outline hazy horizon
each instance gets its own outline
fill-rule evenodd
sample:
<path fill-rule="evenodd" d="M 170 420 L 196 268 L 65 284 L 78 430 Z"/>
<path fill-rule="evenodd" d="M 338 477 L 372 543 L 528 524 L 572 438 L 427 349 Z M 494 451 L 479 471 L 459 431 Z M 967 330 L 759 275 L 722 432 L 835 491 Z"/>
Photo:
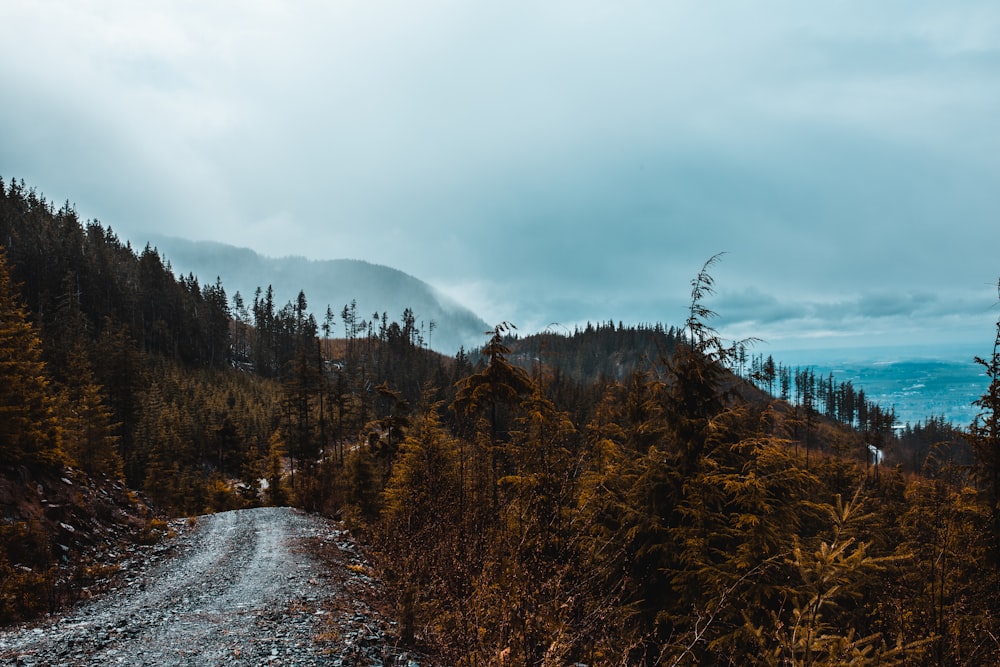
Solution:
<path fill-rule="evenodd" d="M 983 321 L 978 339 L 971 330 L 968 337 L 935 341 L 905 340 L 901 342 L 887 342 L 882 338 L 859 335 L 810 336 L 790 339 L 784 338 L 770 339 L 745 328 L 735 332 L 728 329 L 725 313 L 717 313 L 707 321 L 727 341 L 749 339 L 749 351 L 753 354 L 769 355 L 790 365 L 822 365 L 834 360 L 855 362 L 883 360 L 937 359 L 951 361 L 970 361 L 976 356 L 988 356 L 992 351 L 993 336 L 997 328 L 992 311 Z M 510 322 L 520 336 L 542 332 L 571 333 L 573 329 L 610 322 L 631 326 L 658 325 L 681 327 L 687 312 L 677 311 L 675 320 L 659 319 L 632 320 L 613 316 L 598 316 L 563 322 L 553 321 L 540 325 L 501 318 L 491 323 Z M 218 241 L 207 242 L 251 251 L 266 259 L 304 259 L 317 262 L 344 259 L 374 264 L 397 270 L 397 268 L 363 259 L 342 258 L 311 259 L 302 254 L 273 255 L 247 247 Z M 167 238 L 190 240 L 159 233 L 126 240 L 141 249 L 149 241 L 154 247 Z M 717 308 L 720 296 L 716 294 L 708 297 L 705 303 L 712 309 Z M 418 276 L 411 276 L 439 290 L 446 299 L 452 298 L 447 292 Z M 458 303 L 481 317 L 474 304 Z M 188 267 L 175 267 L 175 273 L 187 273 Z M 215 276 L 198 276 L 203 281 L 213 281 Z M 344 304 L 331 304 L 337 312 Z M 295 294 L 290 293 L 281 297 L 293 298 Z M 165 259 L 172 260 L 168 252 Z M 1000 307 L 993 310 L 1000 313 Z"/>
<path fill-rule="evenodd" d="M 0 25 L 0 80 L 7 94 L 0 111 L 0 176 L 23 179 L 53 201 L 75 204 L 82 219 L 96 219 L 139 245 L 149 232 L 223 242 L 275 256 L 362 260 L 395 268 L 429 283 L 491 322 L 511 321 L 524 331 L 602 321 L 682 323 L 693 278 L 708 257 L 728 252 L 713 271 L 719 293 L 706 304 L 720 314 L 714 325 L 727 337 L 761 336 L 776 349 L 991 342 L 997 316 L 999 136 L 1000 5 L 965 0 L 948 4 L 859 2 L 670 3 L 516 2 L 495 6 L 446 2 L 357 4 L 234 2 L 199 4 L 11 0 Z"/>

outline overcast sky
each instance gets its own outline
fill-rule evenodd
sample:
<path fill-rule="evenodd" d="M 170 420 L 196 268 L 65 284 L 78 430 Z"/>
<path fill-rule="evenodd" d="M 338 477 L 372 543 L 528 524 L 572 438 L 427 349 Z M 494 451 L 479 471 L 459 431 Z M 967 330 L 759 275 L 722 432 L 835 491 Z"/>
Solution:
<path fill-rule="evenodd" d="M 491 322 L 511 321 L 523 331 L 589 321 L 683 323 L 691 279 L 709 256 L 728 252 L 713 271 L 719 294 L 707 303 L 721 315 L 714 323 L 728 336 L 759 335 L 775 350 L 804 346 L 957 342 L 992 344 L 1000 269 L 1000 2 L 853 1 L 677 2 L 669 0 L 463 1 L 87 1 L 4 0 L 0 14 L 0 176 L 19 178 L 142 246 L 144 232 L 222 241 L 272 255 L 362 259 L 399 268 L 444 290 Z"/>

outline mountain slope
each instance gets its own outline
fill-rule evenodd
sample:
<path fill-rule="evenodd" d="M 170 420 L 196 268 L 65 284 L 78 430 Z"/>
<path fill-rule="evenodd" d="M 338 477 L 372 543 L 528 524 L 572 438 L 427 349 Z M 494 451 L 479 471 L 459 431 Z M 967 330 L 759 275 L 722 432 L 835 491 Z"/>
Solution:
<path fill-rule="evenodd" d="M 390 320 L 400 320 L 405 307 L 412 310 L 428 345 L 441 353 L 454 354 L 462 345 L 468 349 L 481 345 L 488 325 L 470 310 L 445 296 L 426 283 L 399 270 L 358 260 L 340 259 L 317 261 L 299 257 L 274 258 L 263 256 L 251 250 L 219 243 L 154 236 L 149 239 L 178 275 L 194 274 L 203 285 L 212 284 L 220 277 L 230 299 L 239 291 L 249 307 L 253 304 L 255 289 L 273 287 L 277 307 L 295 299 L 300 289 L 305 293 L 310 310 L 321 323 L 328 305 L 336 315 L 334 336 L 343 336 L 343 323 L 339 316 L 344 307 L 356 300 L 358 317 L 368 320 L 375 313 L 387 313 Z M 431 321 L 435 326 L 430 332 Z"/>

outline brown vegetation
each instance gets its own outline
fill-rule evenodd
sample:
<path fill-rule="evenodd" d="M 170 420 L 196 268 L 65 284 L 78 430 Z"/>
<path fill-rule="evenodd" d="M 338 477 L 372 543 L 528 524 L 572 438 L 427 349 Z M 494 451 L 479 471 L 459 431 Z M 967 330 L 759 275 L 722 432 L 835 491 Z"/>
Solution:
<path fill-rule="evenodd" d="M 58 479 L 67 465 L 74 465 L 73 487 L 139 489 L 171 513 L 190 514 L 264 503 L 288 503 L 343 518 L 371 547 L 378 575 L 393 589 L 402 635 L 453 665 L 592 665 L 967 665 L 1000 663 L 1000 583 L 997 430 L 998 345 L 982 362 L 994 383 L 979 403 L 983 415 L 967 432 L 932 420 L 896 435 L 889 412 L 804 370 L 793 375 L 762 360 L 744 378 L 745 346 L 724 344 L 710 326 L 711 262 L 694 278 L 689 319 L 682 328 L 601 326 L 566 335 L 517 338 L 509 324 L 497 325 L 480 351 L 446 360 L 423 347 L 412 311 L 392 323 L 384 313 L 365 317 L 350 303 L 341 310 L 346 338 L 331 342 L 308 311 L 305 296 L 278 308 L 267 289 L 230 309 L 222 284 L 202 288 L 194 276 L 175 280 L 153 248 L 137 255 L 94 222 L 81 228 L 70 206 L 57 210 L 19 183 L 0 188 L 0 233 L 8 258 L 0 267 L 0 352 L 8 362 L 0 389 L 0 447 L 13 472 Z M 4 511 L 0 589 L 8 619 L 37 611 L 51 576 L 60 521 L 13 508 L 32 492 L 25 480 L 0 494 Z M 887 455 L 881 463 L 869 456 L 871 443 Z"/>

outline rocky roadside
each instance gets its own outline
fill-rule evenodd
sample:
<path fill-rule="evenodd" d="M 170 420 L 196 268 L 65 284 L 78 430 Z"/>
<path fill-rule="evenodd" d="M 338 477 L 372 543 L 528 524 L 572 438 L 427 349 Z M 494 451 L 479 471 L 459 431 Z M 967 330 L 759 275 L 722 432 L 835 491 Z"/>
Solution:
<path fill-rule="evenodd" d="M 5 556 L 14 578 L 44 577 L 45 583 L 25 586 L 24 582 L 4 581 L 8 607 L 0 612 L 3 623 L 70 604 L 99 593 L 114 582 L 120 564 L 129 562 L 137 551 L 160 542 L 168 527 L 141 497 L 128 489 L 121 481 L 105 477 L 97 479 L 72 468 L 34 468 L 19 467 L 0 467 L 0 560 Z M 19 603 L 12 602 L 21 596 L 25 598 Z"/>
<path fill-rule="evenodd" d="M 0 632 L 0 665 L 325 665 L 429 667 L 428 659 L 399 647 L 395 625 L 380 609 L 382 592 L 358 546 L 339 523 L 289 508 L 261 508 L 222 513 L 170 523 L 175 536 L 148 548 L 140 548 L 120 561 L 118 588 L 45 620 Z"/>

